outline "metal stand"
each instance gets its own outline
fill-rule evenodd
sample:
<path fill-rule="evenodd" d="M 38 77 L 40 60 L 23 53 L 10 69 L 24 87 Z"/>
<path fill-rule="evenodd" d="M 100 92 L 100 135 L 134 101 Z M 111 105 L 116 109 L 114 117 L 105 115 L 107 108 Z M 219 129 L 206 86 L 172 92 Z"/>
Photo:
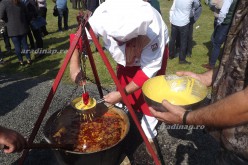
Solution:
<path fill-rule="evenodd" d="M 32 144 L 44 118 L 47 112 L 53 98 L 57 90 L 59 84 L 61 80 L 67 66 L 75 49 L 81 35 L 83 38 L 83 44 L 85 44 L 87 53 L 88 55 L 93 72 L 100 96 L 103 97 L 103 93 L 101 87 L 99 78 L 90 47 L 88 39 L 85 32 L 85 27 L 86 27 L 90 34 L 94 43 L 100 54 L 102 59 L 106 66 L 111 76 L 114 81 L 116 86 L 122 97 L 123 102 L 124 102 L 128 109 L 131 115 L 131 116 L 135 123 L 146 145 L 148 150 L 151 154 L 152 158 L 153 158 L 156 165 L 160 165 L 160 160 L 159 162 L 158 156 L 153 149 L 146 136 L 134 111 L 125 94 L 124 90 L 121 86 L 110 63 L 103 50 L 89 23 L 88 24 L 88 19 L 86 16 L 82 21 L 81 25 L 79 27 L 78 31 L 77 31 L 74 39 L 70 46 L 63 63 L 56 77 L 49 93 L 45 102 L 38 118 L 35 124 L 31 134 L 28 140 L 28 144 Z M 29 150 L 25 149 L 27 150 L 24 150 L 22 155 L 18 163 L 19 165 L 23 165 L 26 158 L 28 156 Z"/>

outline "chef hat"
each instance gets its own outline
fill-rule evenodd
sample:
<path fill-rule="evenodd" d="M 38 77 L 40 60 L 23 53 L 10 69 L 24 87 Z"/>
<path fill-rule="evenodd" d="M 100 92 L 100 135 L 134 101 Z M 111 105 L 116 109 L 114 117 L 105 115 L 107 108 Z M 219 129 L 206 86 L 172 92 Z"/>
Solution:
<path fill-rule="evenodd" d="M 153 12 L 152 8 L 150 4 L 141 0 L 107 0 L 104 4 L 106 8 L 102 14 L 105 15 L 104 23 L 102 25 L 103 28 L 108 35 L 114 38 L 119 41 L 125 42 L 140 35 L 145 35 L 147 32 L 148 27 L 151 23 L 153 19 Z"/>

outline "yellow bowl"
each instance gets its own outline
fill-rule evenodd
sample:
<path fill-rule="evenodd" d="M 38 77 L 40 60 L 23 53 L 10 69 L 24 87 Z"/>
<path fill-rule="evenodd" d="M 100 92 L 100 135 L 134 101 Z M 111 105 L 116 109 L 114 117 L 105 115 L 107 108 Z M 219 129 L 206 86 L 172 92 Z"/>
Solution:
<path fill-rule="evenodd" d="M 71 104 L 73 107 L 74 108 L 78 110 L 85 111 L 91 110 L 92 109 L 96 107 L 96 100 L 93 98 L 89 98 L 89 102 L 86 106 L 84 103 L 82 99 L 82 97 L 78 97 L 76 98 L 73 100 L 72 100 Z"/>
<path fill-rule="evenodd" d="M 148 105 L 159 111 L 166 111 L 164 107 L 163 107 L 161 103 L 165 99 L 171 103 L 172 104 L 181 106 L 185 107 L 189 107 L 195 105 L 201 101 L 207 96 L 208 92 L 208 90 L 206 86 L 199 81 L 191 77 L 185 76 L 180 77 L 176 75 L 164 75 L 160 76 L 157 76 L 150 79 L 146 81 L 142 87 L 142 90 L 144 98 Z"/>

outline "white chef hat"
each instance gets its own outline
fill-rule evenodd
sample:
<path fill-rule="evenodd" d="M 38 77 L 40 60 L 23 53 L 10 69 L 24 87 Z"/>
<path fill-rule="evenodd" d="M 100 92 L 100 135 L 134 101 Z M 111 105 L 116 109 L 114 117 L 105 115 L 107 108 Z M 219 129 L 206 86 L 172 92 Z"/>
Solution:
<path fill-rule="evenodd" d="M 153 11 L 151 5 L 147 2 L 142 1 L 144 0 L 108 0 L 103 3 L 101 7 L 105 8 L 101 13 L 103 18 L 104 22 L 102 22 L 103 31 L 104 31 L 110 36 L 114 38 L 119 41 L 125 42 L 140 35 L 145 35 L 147 32 L 148 27 L 151 23 L 153 19 Z"/>

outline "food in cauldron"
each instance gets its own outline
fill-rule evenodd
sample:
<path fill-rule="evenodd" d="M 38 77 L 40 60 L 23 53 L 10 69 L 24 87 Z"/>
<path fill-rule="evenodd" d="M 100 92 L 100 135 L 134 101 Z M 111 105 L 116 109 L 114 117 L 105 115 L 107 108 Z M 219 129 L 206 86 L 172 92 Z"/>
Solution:
<path fill-rule="evenodd" d="M 75 144 L 75 148 L 74 151 L 88 153 L 100 151 L 115 145 L 122 139 L 125 133 L 125 124 L 123 118 L 119 114 L 114 111 L 108 111 L 101 117 L 89 122 L 84 122 L 80 120 L 80 116 L 73 118 L 70 125 L 66 125 L 61 128 L 53 133 L 52 132 L 53 137 L 53 141 L 59 144 Z"/>

